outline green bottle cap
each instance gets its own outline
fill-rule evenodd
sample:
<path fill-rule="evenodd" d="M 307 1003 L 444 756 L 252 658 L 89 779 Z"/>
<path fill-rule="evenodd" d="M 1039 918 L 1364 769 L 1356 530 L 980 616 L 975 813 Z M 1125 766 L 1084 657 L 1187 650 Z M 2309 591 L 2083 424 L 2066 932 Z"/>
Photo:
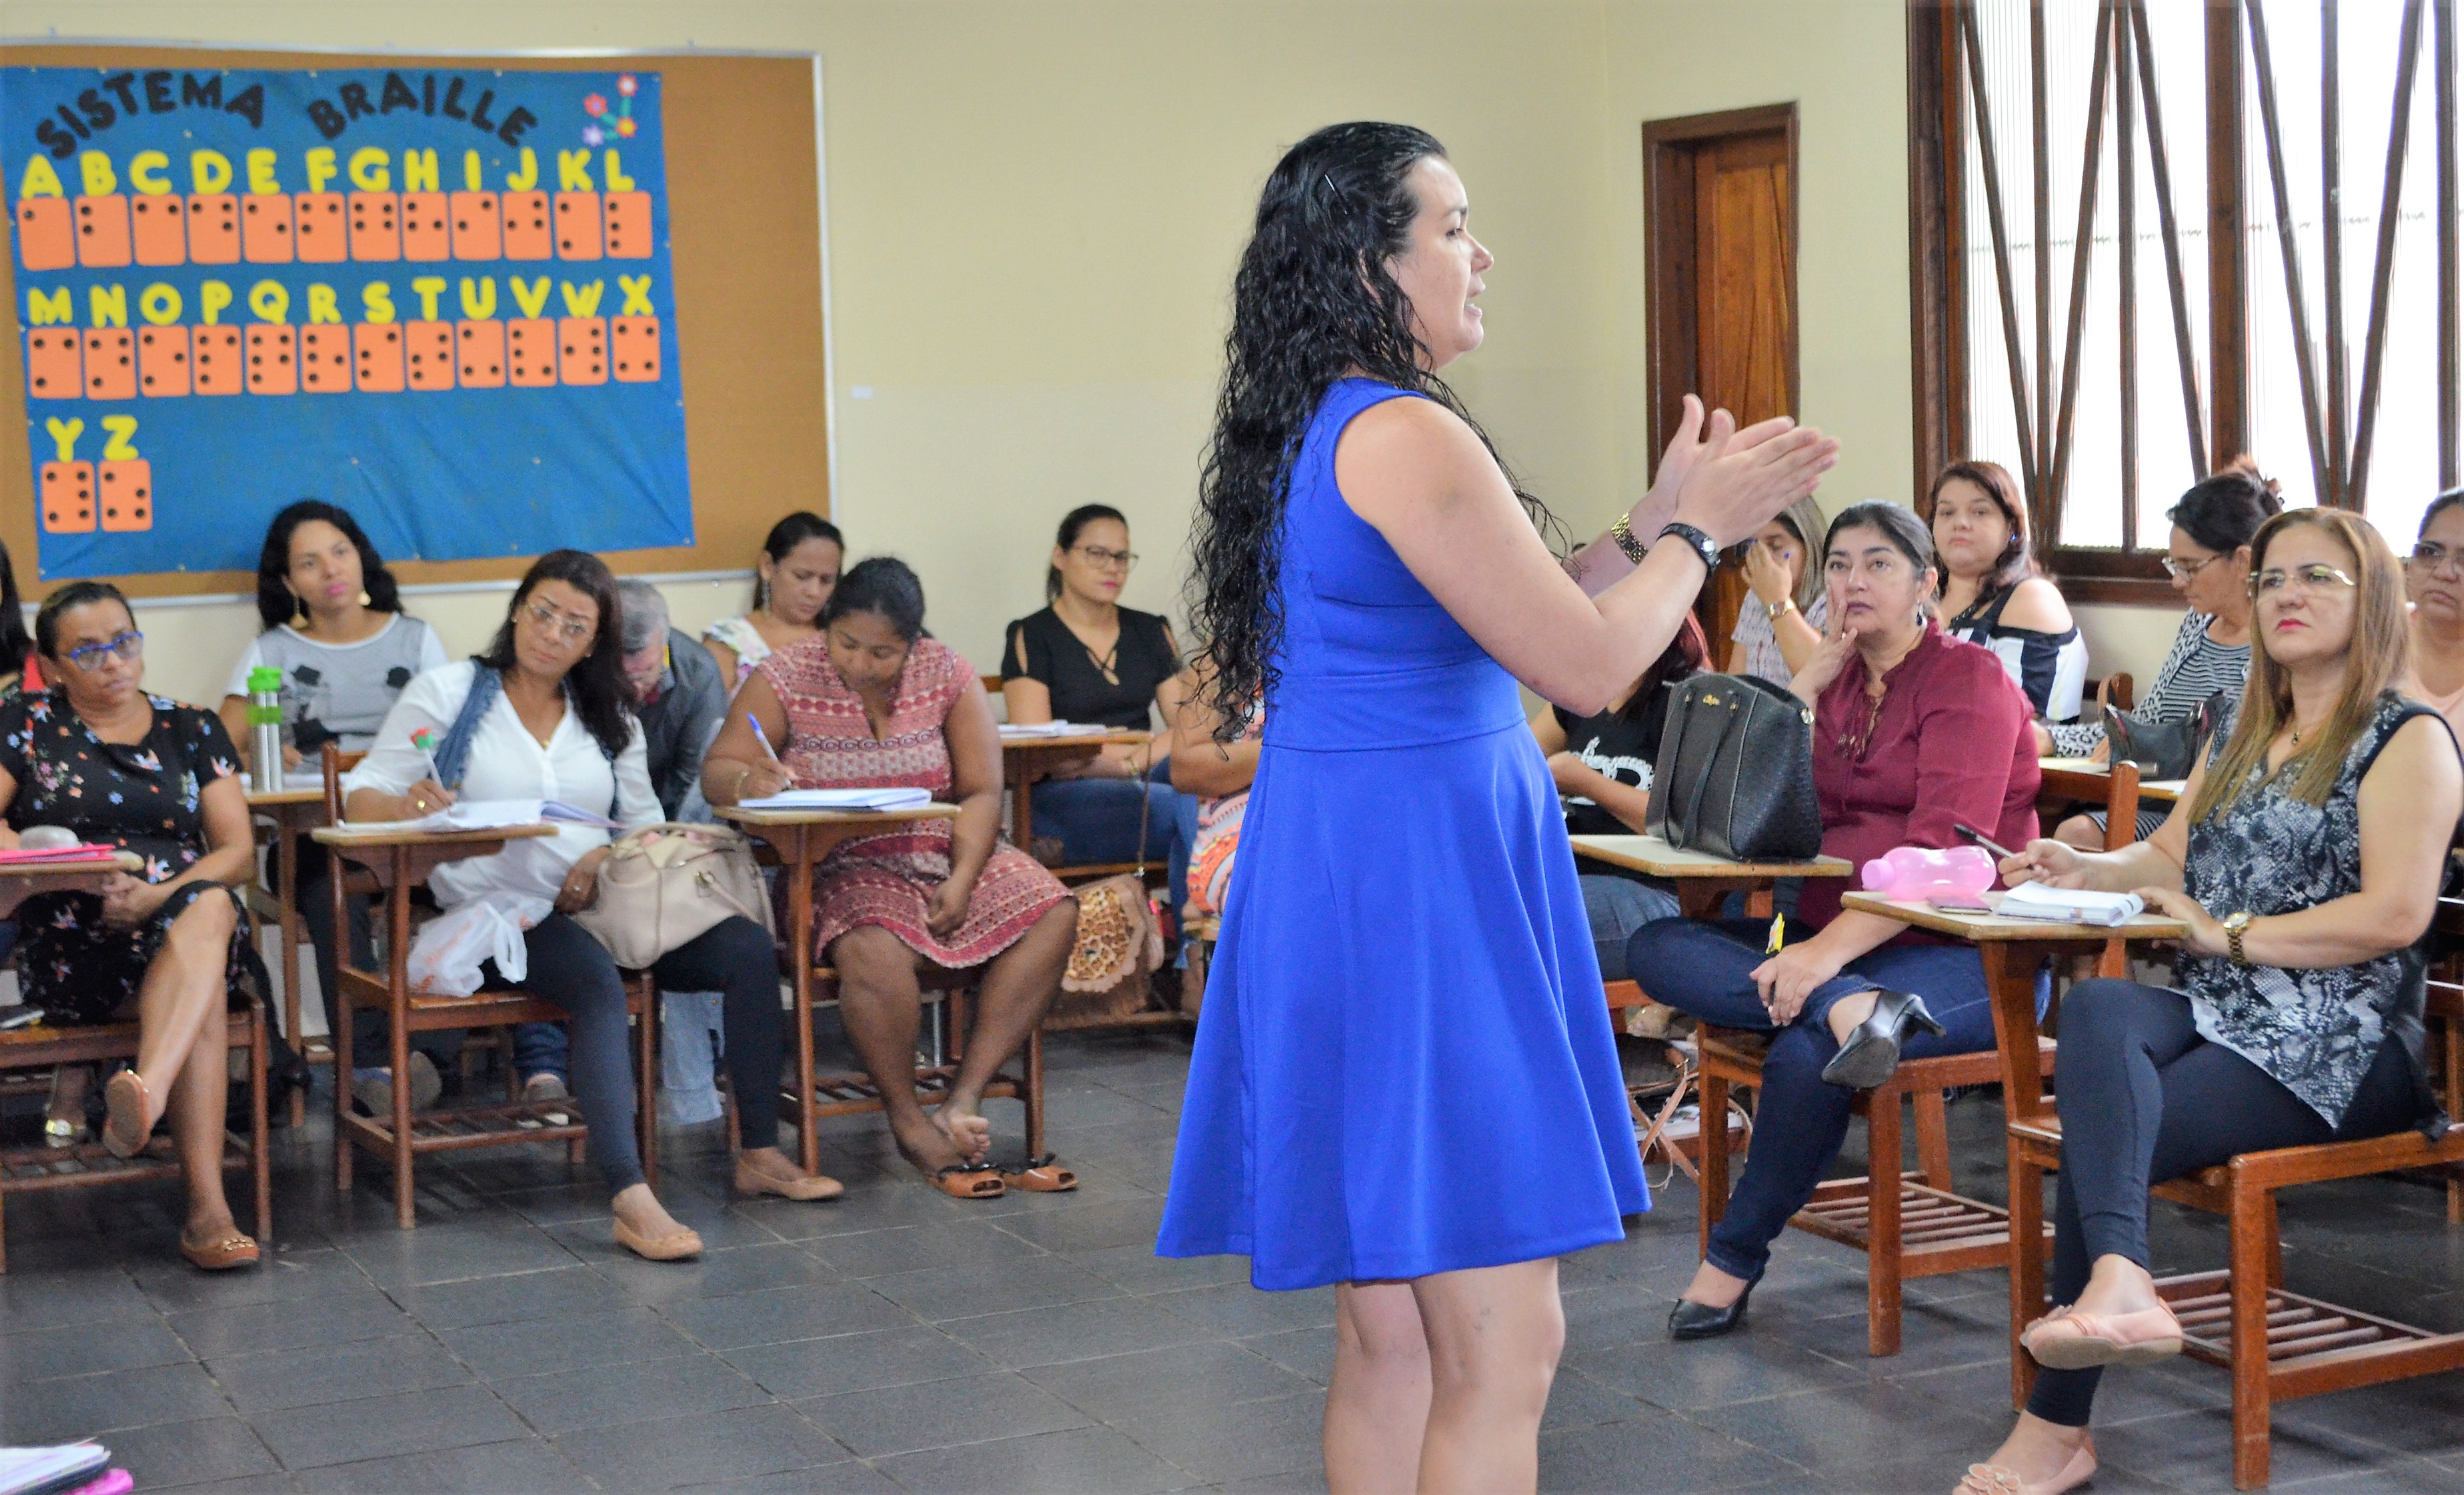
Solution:
<path fill-rule="evenodd" d="M 278 667 L 261 666 L 252 670 L 248 677 L 248 688 L 251 693 L 279 691 L 282 683 L 282 671 Z"/>

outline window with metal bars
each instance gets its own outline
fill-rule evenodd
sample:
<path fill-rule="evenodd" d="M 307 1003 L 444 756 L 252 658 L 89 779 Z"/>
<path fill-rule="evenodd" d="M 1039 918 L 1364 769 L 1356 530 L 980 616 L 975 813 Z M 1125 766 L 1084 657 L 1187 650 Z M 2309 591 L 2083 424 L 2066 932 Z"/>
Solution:
<path fill-rule="evenodd" d="M 1993 457 L 2019 473 L 2052 565 L 2075 599 L 2157 600 L 2170 503 L 2191 481 L 2243 451 L 2280 482 L 2287 503 L 2327 502 L 2362 510 L 2401 551 L 2431 496 L 2464 479 L 2464 434 L 2459 432 L 2457 0 L 1912 0 L 1909 7 L 1912 294 L 1919 483 L 1956 456 Z"/>

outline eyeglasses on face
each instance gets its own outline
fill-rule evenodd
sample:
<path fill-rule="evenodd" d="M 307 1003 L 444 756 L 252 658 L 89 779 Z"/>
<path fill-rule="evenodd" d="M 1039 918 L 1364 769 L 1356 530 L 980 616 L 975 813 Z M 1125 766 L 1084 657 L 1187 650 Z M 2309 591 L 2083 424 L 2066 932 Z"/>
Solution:
<path fill-rule="evenodd" d="M 2186 581 L 2193 578 L 2207 566 L 2223 558 L 2213 555 L 2188 561 L 2167 555 L 2161 563 L 2168 576 Z"/>
<path fill-rule="evenodd" d="M 1118 551 L 1091 545 L 1080 545 L 1073 548 L 1092 565 L 1101 570 L 1120 569 L 1126 572 L 1133 568 L 1140 558 L 1133 552 L 1123 550 Z"/>
<path fill-rule="evenodd" d="M 540 627 L 568 645 L 580 643 L 591 637 L 595 629 L 595 624 L 561 612 L 543 602 L 535 600 L 525 605 L 523 611 Z"/>
<path fill-rule="evenodd" d="M 131 628 L 107 641 L 87 645 L 71 650 L 67 658 L 81 671 L 90 673 L 101 670 L 106 654 L 124 660 L 135 660 L 143 653 L 143 634 Z"/>
<path fill-rule="evenodd" d="M 2255 595 L 2263 598 L 2282 594 L 2290 586 L 2298 585 L 2303 592 L 2320 592 L 2338 587 L 2351 588 L 2357 584 L 2352 577 L 2341 569 L 2322 563 L 2313 563 L 2287 568 L 2270 568 L 2255 573 L 2252 580 L 2252 588 Z"/>
<path fill-rule="evenodd" d="M 2420 541 L 2409 557 L 2409 563 L 2426 572 L 2435 573 L 2453 564 L 2464 572 L 2464 553 L 2434 542 Z"/>

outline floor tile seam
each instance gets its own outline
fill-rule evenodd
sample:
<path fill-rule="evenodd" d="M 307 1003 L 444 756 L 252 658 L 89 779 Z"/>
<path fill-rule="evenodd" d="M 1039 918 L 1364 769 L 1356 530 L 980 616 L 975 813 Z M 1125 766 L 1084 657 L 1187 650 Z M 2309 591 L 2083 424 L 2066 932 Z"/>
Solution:
<path fill-rule="evenodd" d="M 809 1335 L 795 1339 L 732 1346 L 723 1350 L 702 1339 L 687 1327 L 670 1316 L 668 1309 L 686 1304 L 726 1302 L 727 1298 L 680 1299 L 679 1304 L 627 1304 L 631 1307 L 647 1308 L 663 1325 L 708 1353 L 721 1355 L 739 1351 L 765 1348 L 773 1344 L 791 1344 L 847 1337 L 856 1334 L 893 1331 L 897 1329 L 911 1327 L 932 1329 L 936 1327 L 914 1313 L 913 1309 L 867 1287 L 861 1281 L 836 1284 L 810 1284 L 805 1286 L 842 1286 L 867 1291 L 890 1308 L 908 1316 L 913 1324 L 886 1330 L 856 1330 L 838 1334 Z M 791 1288 L 756 1289 L 756 1292 L 795 1290 Z M 729 1295 L 736 1298 L 755 1296 L 747 1293 Z"/>
<path fill-rule="evenodd" d="M 1775 1451 L 1739 1437 L 1729 1431 L 1713 1425 L 1685 1410 L 1666 1408 L 1672 1417 L 1700 1432 L 1708 1434 L 1737 1447 L 1774 1460 L 1810 1478 L 1819 1477 L 1819 1471 Z M 1726 1408 L 1751 1403 L 1728 1403 Z"/>
<path fill-rule="evenodd" d="M 1093 1420 L 1094 1425 L 1105 1427 L 1122 1437 L 1137 1448 L 1186 1477 L 1196 1484 L 1207 1484 L 1203 1475 L 1187 1465 L 1175 1461 L 1159 1449 L 1141 1440 L 1131 1427 L 1081 1408 L 1082 1412 Z M 1240 1402 L 1215 1404 L 1221 1406 L 1249 1406 L 1276 1400 L 1290 1399 L 1311 1394 L 1304 1391 L 1278 1397 L 1253 1398 Z M 1240 1477 L 1243 1479 L 1266 1479 L 1310 1466 L 1299 1463 L 1289 1470 L 1278 1469 Z"/>

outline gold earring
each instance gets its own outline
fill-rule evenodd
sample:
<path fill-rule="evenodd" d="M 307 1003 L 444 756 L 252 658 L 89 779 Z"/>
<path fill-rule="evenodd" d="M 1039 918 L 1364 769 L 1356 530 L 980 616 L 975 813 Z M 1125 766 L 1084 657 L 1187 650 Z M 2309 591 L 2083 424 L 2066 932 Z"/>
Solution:
<path fill-rule="evenodd" d="M 305 627 L 310 621 L 302 601 L 295 590 L 292 594 L 294 602 L 294 612 L 291 622 L 295 627 Z"/>
<path fill-rule="evenodd" d="M 363 607 L 370 606 L 372 600 L 370 593 L 363 588 L 358 594 L 358 604 Z"/>

